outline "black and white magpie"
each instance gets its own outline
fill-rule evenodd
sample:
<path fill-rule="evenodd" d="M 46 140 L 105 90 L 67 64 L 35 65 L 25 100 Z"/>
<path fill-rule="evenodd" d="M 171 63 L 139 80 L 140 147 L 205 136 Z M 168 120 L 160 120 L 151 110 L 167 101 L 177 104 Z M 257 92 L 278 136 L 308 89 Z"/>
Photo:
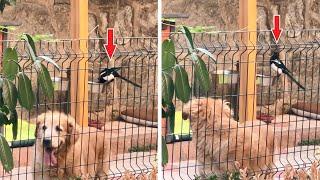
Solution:
<path fill-rule="evenodd" d="M 305 90 L 305 87 L 304 87 L 294 78 L 292 74 L 280 59 L 279 56 L 279 52 L 275 51 L 274 51 L 270 59 L 270 61 L 271 69 L 277 72 L 278 77 L 279 77 L 283 74 L 287 75 L 290 79 L 298 85 L 301 89 Z"/>
<path fill-rule="evenodd" d="M 137 87 L 141 88 L 141 85 L 139 85 L 133 82 L 132 81 L 121 76 L 118 72 L 121 68 L 117 67 L 113 68 L 106 68 L 100 72 L 100 75 L 98 79 L 98 83 L 108 83 L 112 82 L 115 78 L 119 78 Z"/>

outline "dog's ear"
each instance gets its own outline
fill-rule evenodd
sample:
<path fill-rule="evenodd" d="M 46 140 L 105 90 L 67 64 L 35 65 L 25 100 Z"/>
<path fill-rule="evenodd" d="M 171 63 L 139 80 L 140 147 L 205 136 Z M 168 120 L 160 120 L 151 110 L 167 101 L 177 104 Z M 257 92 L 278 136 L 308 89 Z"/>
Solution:
<path fill-rule="evenodd" d="M 70 122 L 69 120 L 67 127 L 67 132 L 69 136 L 68 137 L 69 139 L 68 140 L 70 144 L 73 144 L 78 140 L 79 136 L 79 126 L 77 126 L 77 124 L 73 122 Z"/>

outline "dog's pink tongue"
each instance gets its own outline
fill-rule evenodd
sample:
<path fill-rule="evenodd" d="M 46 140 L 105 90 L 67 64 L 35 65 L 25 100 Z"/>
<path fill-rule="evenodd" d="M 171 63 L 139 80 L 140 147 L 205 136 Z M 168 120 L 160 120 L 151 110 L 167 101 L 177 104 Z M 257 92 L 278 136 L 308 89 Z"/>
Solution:
<path fill-rule="evenodd" d="M 52 167 L 57 165 L 57 160 L 54 154 L 54 151 L 48 152 L 49 151 L 45 151 L 44 154 L 44 161 L 47 166 L 51 166 Z"/>

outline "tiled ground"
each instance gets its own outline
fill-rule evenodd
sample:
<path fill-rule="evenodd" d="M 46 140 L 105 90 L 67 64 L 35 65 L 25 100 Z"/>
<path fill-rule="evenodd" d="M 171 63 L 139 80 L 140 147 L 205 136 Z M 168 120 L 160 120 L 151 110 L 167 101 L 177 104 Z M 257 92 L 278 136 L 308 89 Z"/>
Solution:
<path fill-rule="evenodd" d="M 275 156 L 274 161 L 275 162 L 274 167 L 277 171 L 273 179 L 281 179 L 283 171 L 285 166 L 289 164 L 296 168 L 304 168 L 308 169 L 311 165 L 316 159 L 315 154 L 315 146 L 301 146 L 289 148 L 287 152 L 283 153 L 280 155 Z M 164 179 L 169 180 L 177 180 L 181 179 L 185 180 L 189 179 L 193 179 L 197 176 L 199 176 L 199 171 L 196 170 L 198 165 L 195 160 L 186 160 L 184 161 L 171 163 L 167 165 L 163 173 Z"/>

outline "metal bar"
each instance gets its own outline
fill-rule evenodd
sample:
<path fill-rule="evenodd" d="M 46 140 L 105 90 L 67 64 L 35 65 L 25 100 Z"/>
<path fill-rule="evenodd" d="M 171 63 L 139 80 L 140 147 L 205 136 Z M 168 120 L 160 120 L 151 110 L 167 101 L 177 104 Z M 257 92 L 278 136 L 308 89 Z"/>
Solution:
<path fill-rule="evenodd" d="M 177 13 L 173 13 L 175 14 L 163 14 L 162 17 L 165 18 L 189 18 L 189 15 L 187 14 Z"/>

